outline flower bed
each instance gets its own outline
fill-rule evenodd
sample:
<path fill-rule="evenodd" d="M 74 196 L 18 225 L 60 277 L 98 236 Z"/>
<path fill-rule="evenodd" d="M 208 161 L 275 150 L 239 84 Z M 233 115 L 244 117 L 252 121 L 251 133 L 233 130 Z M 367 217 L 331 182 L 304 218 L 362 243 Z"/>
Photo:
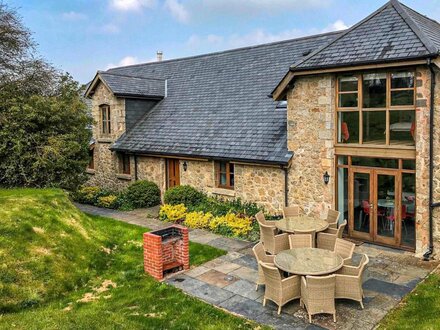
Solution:
<path fill-rule="evenodd" d="M 209 197 L 205 194 L 200 192 L 189 186 L 182 186 L 185 188 L 173 188 L 167 191 L 165 198 L 166 204 L 160 207 L 159 220 L 182 224 L 188 227 L 196 229 L 203 229 L 211 231 L 215 233 L 230 237 L 236 237 L 249 240 L 254 241 L 259 239 L 259 230 L 258 225 L 254 217 L 256 213 L 264 209 L 253 203 L 243 202 L 239 199 L 231 200 L 223 200 L 219 198 Z M 171 195 L 171 199 L 166 197 Z"/>

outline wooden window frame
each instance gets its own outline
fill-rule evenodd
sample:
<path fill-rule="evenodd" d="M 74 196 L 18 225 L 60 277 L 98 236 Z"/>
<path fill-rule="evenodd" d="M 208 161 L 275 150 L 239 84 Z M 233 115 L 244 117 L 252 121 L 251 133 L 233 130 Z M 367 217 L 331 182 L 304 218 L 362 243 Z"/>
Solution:
<path fill-rule="evenodd" d="M 121 153 L 119 155 L 119 174 L 128 175 L 132 174 L 131 173 L 131 169 L 130 156 L 129 154 Z"/>
<path fill-rule="evenodd" d="M 224 161 L 217 161 L 215 166 L 217 182 L 217 187 L 220 188 L 232 190 L 234 189 L 235 181 L 235 164 L 230 162 Z M 221 175 L 223 174 L 227 175 L 226 176 L 226 185 L 222 185 L 220 184 L 221 180 Z M 225 164 L 226 170 L 225 172 L 221 172 L 221 164 Z M 234 184 L 231 184 L 231 175 L 234 176 Z M 231 173 L 231 164 L 233 166 L 233 170 Z"/>
<path fill-rule="evenodd" d="M 111 125 L 111 115 L 110 106 L 107 104 L 103 104 L 99 106 L 100 112 L 100 131 L 102 136 L 107 136 L 111 135 L 111 130 L 112 132 Z M 104 117 L 104 112 L 106 116 Z"/>
<path fill-rule="evenodd" d="M 415 146 L 403 146 L 392 144 L 390 142 L 390 111 L 412 111 L 416 112 L 416 97 L 417 93 L 416 74 L 416 69 L 412 68 L 403 69 L 386 71 L 386 107 L 382 108 L 363 108 L 363 76 L 367 74 L 376 73 L 384 73 L 384 71 L 377 71 L 357 73 L 354 73 L 350 76 L 358 78 L 358 107 L 339 107 L 339 96 L 342 94 L 352 94 L 357 91 L 339 91 L 339 82 L 341 78 L 347 77 L 347 75 L 341 75 L 336 77 L 336 90 L 335 97 L 336 95 L 335 106 L 336 110 L 335 123 L 335 142 L 337 145 L 352 146 L 360 145 L 377 146 L 391 146 L 397 148 L 406 148 L 410 147 L 415 149 Z M 372 112 L 375 111 L 386 111 L 385 144 L 365 144 L 363 140 L 363 112 Z M 359 137 L 358 143 L 343 143 L 338 141 L 339 133 L 339 112 L 359 112 L 359 123 L 358 127 Z M 409 88 L 391 88 L 392 73 L 405 72 L 412 73 L 414 77 L 414 86 Z M 413 90 L 413 105 L 395 106 L 391 106 L 391 93 L 397 91 L 408 91 Z M 414 120 L 416 120 L 416 116 L 414 116 Z"/>

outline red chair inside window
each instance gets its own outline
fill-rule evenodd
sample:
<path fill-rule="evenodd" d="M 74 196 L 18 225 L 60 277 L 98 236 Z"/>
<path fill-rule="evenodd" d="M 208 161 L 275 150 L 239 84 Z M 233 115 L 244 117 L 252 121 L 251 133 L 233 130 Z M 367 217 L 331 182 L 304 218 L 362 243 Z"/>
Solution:
<path fill-rule="evenodd" d="M 341 127 L 341 131 L 343 142 L 348 142 L 350 136 L 348 126 L 346 122 L 342 122 Z"/>

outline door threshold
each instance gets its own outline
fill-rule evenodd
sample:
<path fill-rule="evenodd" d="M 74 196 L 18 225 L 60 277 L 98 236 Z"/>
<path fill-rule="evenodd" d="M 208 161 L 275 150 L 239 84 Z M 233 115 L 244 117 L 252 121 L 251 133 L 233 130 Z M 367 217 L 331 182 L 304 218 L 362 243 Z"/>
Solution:
<path fill-rule="evenodd" d="M 408 252 L 415 253 L 415 248 L 403 246 L 399 246 L 388 244 L 373 241 L 358 239 L 360 238 L 351 237 L 347 235 L 342 236 L 356 244 L 356 246 L 360 246 L 364 243 L 385 247 Z"/>

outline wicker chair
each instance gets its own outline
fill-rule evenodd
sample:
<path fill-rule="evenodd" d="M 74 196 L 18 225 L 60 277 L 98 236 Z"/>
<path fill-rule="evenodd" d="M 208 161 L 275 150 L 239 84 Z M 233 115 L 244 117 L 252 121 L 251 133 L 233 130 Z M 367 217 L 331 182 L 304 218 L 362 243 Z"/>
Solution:
<path fill-rule="evenodd" d="M 355 244 L 351 242 L 344 240 L 340 238 L 336 238 L 334 250 L 335 253 L 339 255 L 343 258 L 344 265 L 348 265 L 351 264 L 351 261 L 353 253 L 355 248 Z"/>
<path fill-rule="evenodd" d="M 290 217 L 299 216 L 300 213 L 300 209 L 298 205 L 294 205 L 296 206 L 284 207 L 283 210 L 283 217 L 285 218 Z"/>
<path fill-rule="evenodd" d="M 338 222 L 340 216 L 340 212 L 329 208 L 326 220 L 329 224 L 329 228 L 337 228 Z"/>
<path fill-rule="evenodd" d="M 259 225 L 263 224 L 264 225 L 272 227 L 275 229 L 275 233 L 278 233 L 278 229 L 276 229 L 275 225 L 275 221 L 270 221 L 266 220 L 266 219 L 263 212 L 261 211 L 255 215 L 256 220 L 258 221 Z M 260 225 L 260 242 L 264 243 L 262 231 Z"/>
<path fill-rule="evenodd" d="M 260 231 L 264 248 L 265 251 L 271 253 L 269 254 L 275 255 L 284 250 L 289 250 L 289 241 L 287 233 L 277 235 L 275 234 L 276 228 L 266 225 L 260 224 Z"/>
<path fill-rule="evenodd" d="M 278 305 L 278 316 L 281 312 L 282 306 L 291 301 L 297 299 L 301 297 L 301 284 L 300 277 L 296 275 L 291 276 L 286 278 L 282 278 L 281 274 L 279 269 L 271 265 L 260 262 L 260 266 L 262 267 L 264 273 L 266 286 L 265 291 L 263 302 L 263 306 L 265 306 L 267 300 L 271 300 Z"/>
<path fill-rule="evenodd" d="M 300 303 L 301 307 L 305 307 L 308 313 L 310 324 L 312 320 L 312 315 L 324 313 L 333 315 L 334 322 L 336 322 L 335 295 L 335 288 L 336 286 L 335 275 L 331 275 L 329 276 L 322 276 L 318 277 L 314 276 L 310 276 L 302 277 L 301 282 L 301 298 Z"/>
<path fill-rule="evenodd" d="M 363 299 L 362 276 L 366 266 L 369 262 L 369 259 L 367 255 L 363 254 L 360 263 L 357 267 L 344 265 L 336 274 L 336 291 L 335 296 L 338 300 L 338 298 L 348 299 L 356 301 L 360 303 L 362 310 L 364 307 L 362 299 Z"/>
<path fill-rule="evenodd" d="M 312 248 L 313 246 L 313 235 L 309 234 L 292 234 L 294 235 L 289 235 L 289 241 L 290 249 L 299 248 Z"/>
<path fill-rule="evenodd" d="M 316 247 L 316 242 L 315 244 L 316 238 L 316 231 L 312 230 L 314 231 L 307 231 L 295 232 L 295 235 L 310 235 L 312 239 L 312 246 L 310 247 Z"/>
<path fill-rule="evenodd" d="M 318 233 L 317 236 L 317 246 L 318 248 L 333 251 L 335 246 L 336 238 L 342 238 L 342 234 L 347 224 L 347 222 L 345 219 L 344 222 L 340 225 L 338 229 L 330 228 L 325 232 Z"/>
<path fill-rule="evenodd" d="M 252 249 L 257 261 L 258 265 L 258 278 L 256 284 L 256 290 L 258 290 L 259 286 L 259 285 L 263 285 L 265 284 L 263 271 L 260 265 L 260 262 L 263 262 L 267 264 L 273 265 L 274 261 L 274 256 L 272 255 L 267 255 L 265 251 L 262 243 L 260 242 L 255 245 Z"/>

